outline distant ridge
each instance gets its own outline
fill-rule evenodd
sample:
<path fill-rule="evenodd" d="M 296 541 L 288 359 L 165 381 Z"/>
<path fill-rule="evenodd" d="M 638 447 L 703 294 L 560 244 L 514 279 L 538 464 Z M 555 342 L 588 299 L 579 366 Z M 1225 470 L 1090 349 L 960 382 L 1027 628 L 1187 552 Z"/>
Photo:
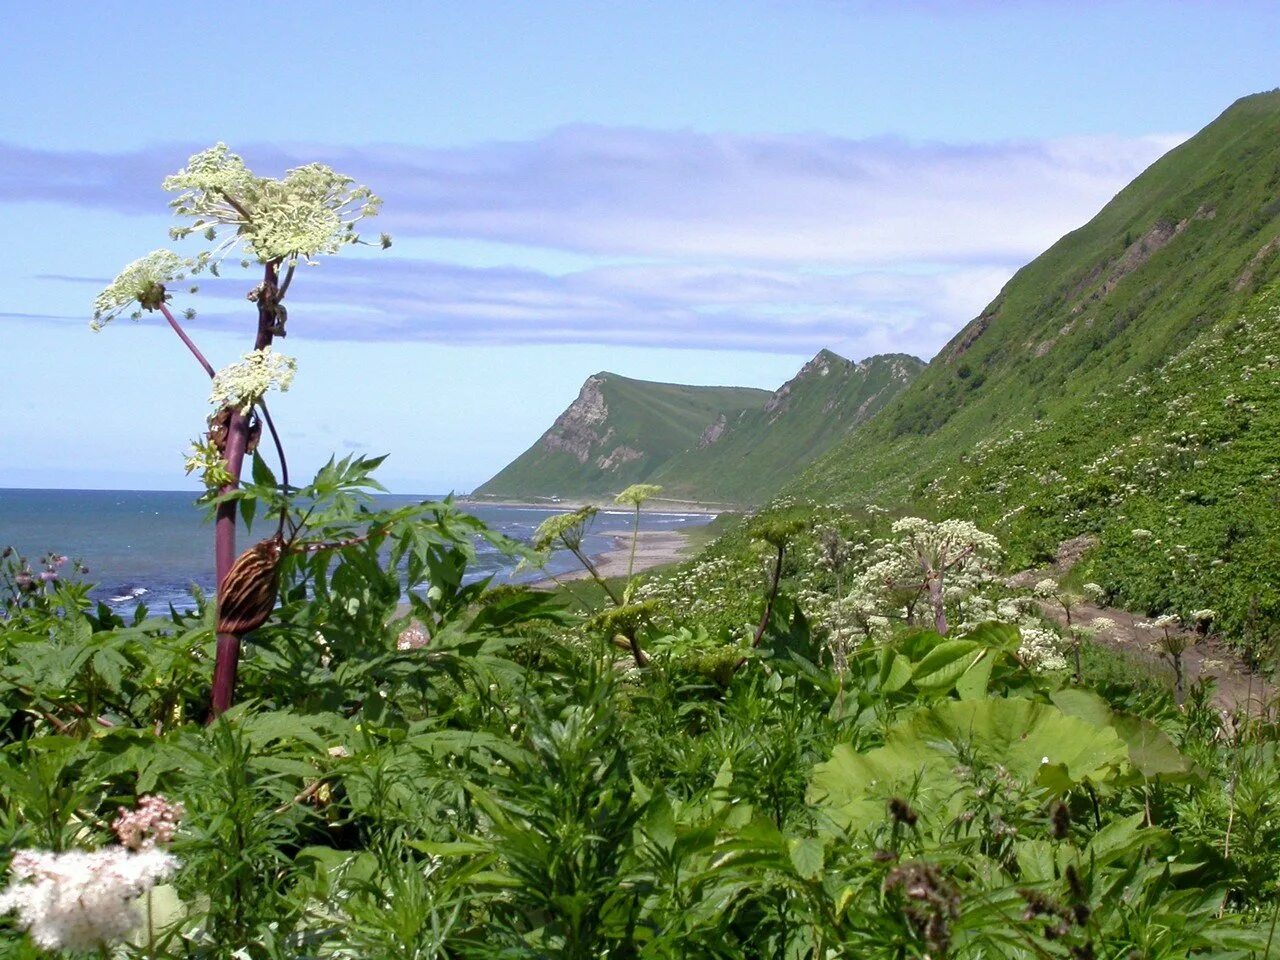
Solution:
<path fill-rule="evenodd" d="M 693 446 L 719 416 L 735 418 L 745 410 L 762 406 L 770 393 L 755 388 L 692 386 L 634 380 L 604 371 L 587 378 L 578 395 L 541 438 L 503 470 L 475 490 L 473 496 L 495 498 L 584 498 L 613 494 L 632 483 L 648 480 L 677 453 Z"/>
<path fill-rule="evenodd" d="M 823 349 L 784 385 L 772 393 L 752 388 L 687 386 L 634 380 L 603 371 L 588 378 L 576 398 L 531 448 L 475 491 L 473 496 L 495 498 L 585 498 L 609 495 L 636 481 L 662 483 L 665 496 L 691 500 L 742 503 L 760 502 L 849 431 L 875 413 L 917 375 L 924 362 L 905 355 L 878 356 L 857 364 Z"/>
<path fill-rule="evenodd" d="M 725 420 L 697 446 L 678 454 L 654 476 L 669 495 L 747 503 L 761 502 L 860 424 L 871 418 L 917 376 L 925 365 L 920 359 L 904 354 L 879 355 L 856 363 L 824 349 L 767 400 L 762 408 L 742 411 L 735 420 Z"/>

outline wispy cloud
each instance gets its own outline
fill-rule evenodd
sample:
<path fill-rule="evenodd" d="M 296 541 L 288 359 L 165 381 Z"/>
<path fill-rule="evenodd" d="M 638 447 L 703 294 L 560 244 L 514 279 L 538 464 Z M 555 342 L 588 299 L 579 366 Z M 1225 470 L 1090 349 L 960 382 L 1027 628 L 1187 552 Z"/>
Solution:
<path fill-rule="evenodd" d="M 888 348 L 932 349 L 985 303 L 1014 269 L 1083 221 L 1179 137 L 1100 137 L 979 144 L 914 143 L 890 138 L 854 140 L 823 136 L 739 136 L 572 125 L 533 140 L 444 149 L 392 146 L 338 149 L 321 146 L 239 148 L 254 167 L 270 173 L 317 157 L 374 186 L 387 199 L 382 227 L 401 237 L 476 240 L 586 255 L 602 265 L 565 274 L 513 268 L 490 268 L 399 258 L 337 260 L 309 273 L 296 312 L 326 336 L 356 339 L 424 338 L 453 342 L 583 342 L 794 350 L 841 345 L 852 353 Z M 127 153 L 59 152 L 0 144 L 0 202 L 61 202 L 130 214 L 157 211 L 163 201 L 156 184 L 194 151 L 192 145 L 170 145 Z"/>

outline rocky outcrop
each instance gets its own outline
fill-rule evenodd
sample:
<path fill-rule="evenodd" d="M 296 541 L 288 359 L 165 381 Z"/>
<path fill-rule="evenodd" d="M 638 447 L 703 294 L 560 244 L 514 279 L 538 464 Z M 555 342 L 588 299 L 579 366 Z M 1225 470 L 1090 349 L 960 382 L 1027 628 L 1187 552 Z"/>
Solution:
<path fill-rule="evenodd" d="M 577 397 L 556 420 L 542 439 L 542 443 L 548 450 L 568 452 L 584 465 L 590 459 L 592 450 L 608 441 L 611 431 L 600 432 L 599 428 L 608 420 L 608 410 L 601 386 L 603 378 L 599 376 L 590 376 L 584 383 Z"/>
<path fill-rule="evenodd" d="M 998 315 L 1001 309 L 1002 297 L 997 297 L 986 311 L 966 325 L 961 331 L 944 350 L 946 363 L 953 363 L 963 356 L 986 330 Z"/>
<path fill-rule="evenodd" d="M 798 384 L 812 377 L 827 377 L 835 370 L 842 375 L 854 369 L 860 369 L 861 365 L 848 360 L 824 348 L 802 367 L 795 376 L 776 391 L 765 404 L 765 412 L 769 417 L 771 422 L 776 421 L 788 407 L 793 391 Z"/>
<path fill-rule="evenodd" d="M 701 435 L 698 442 L 698 448 L 703 449 L 715 443 L 724 433 L 727 428 L 728 421 L 725 413 L 720 413 L 717 417 L 704 431 Z"/>
<path fill-rule="evenodd" d="M 597 458 L 596 464 L 602 471 L 615 471 L 624 464 L 641 458 L 645 455 L 642 451 L 623 445 L 618 445 L 608 455 Z"/>

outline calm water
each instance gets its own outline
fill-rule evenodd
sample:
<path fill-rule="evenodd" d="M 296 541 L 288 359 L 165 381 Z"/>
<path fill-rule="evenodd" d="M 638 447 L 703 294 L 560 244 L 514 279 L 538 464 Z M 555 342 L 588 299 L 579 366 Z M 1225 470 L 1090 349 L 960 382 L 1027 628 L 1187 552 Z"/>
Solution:
<path fill-rule="evenodd" d="M 159 611 L 171 602 L 180 607 L 188 605 L 192 583 L 213 592 L 212 527 L 202 522 L 203 512 L 193 505 L 194 493 L 186 492 L 0 489 L 0 548 L 9 544 L 34 561 L 49 550 L 79 559 L 90 569 L 86 579 L 96 585 L 91 596 L 116 607 L 131 606 L 141 600 Z M 467 510 L 508 537 L 526 541 L 540 522 L 553 512 L 545 509 L 474 505 Z M 541 574 L 526 572 L 513 578 L 514 563 L 483 542 L 477 542 L 478 559 L 471 571 L 471 580 L 493 575 L 495 583 L 537 578 Z M 597 554 L 614 546 L 612 534 L 630 529 L 631 513 L 601 512 L 584 542 L 588 554 Z M 709 523 L 709 515 L 644 513 L 642 530 L 674 530 Z M 389 495 L 375 498 L 378 506 L 394 507 L 418 502 L 424 497 Z M 548 569 L 557 573 L 576 568 L 576 561 L 566 555 L 556 555 Z M 272 528 L 259 522 L 254 531 Z"/>

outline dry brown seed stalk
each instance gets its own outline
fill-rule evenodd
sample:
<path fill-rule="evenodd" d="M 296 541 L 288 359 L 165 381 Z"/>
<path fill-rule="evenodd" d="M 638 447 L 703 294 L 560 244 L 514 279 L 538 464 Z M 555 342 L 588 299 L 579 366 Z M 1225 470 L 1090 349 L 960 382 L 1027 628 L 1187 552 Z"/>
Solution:
<path fill-rule="evenodd" d="M 283 536 L 277 535 L 260 542 L 243 552 L 236 560 L 219 589 L 217 633 L 241 636 L 260 626 L 267 620 L 275 606 L 278 589 L 278 570 L 284 547 Z"/>

